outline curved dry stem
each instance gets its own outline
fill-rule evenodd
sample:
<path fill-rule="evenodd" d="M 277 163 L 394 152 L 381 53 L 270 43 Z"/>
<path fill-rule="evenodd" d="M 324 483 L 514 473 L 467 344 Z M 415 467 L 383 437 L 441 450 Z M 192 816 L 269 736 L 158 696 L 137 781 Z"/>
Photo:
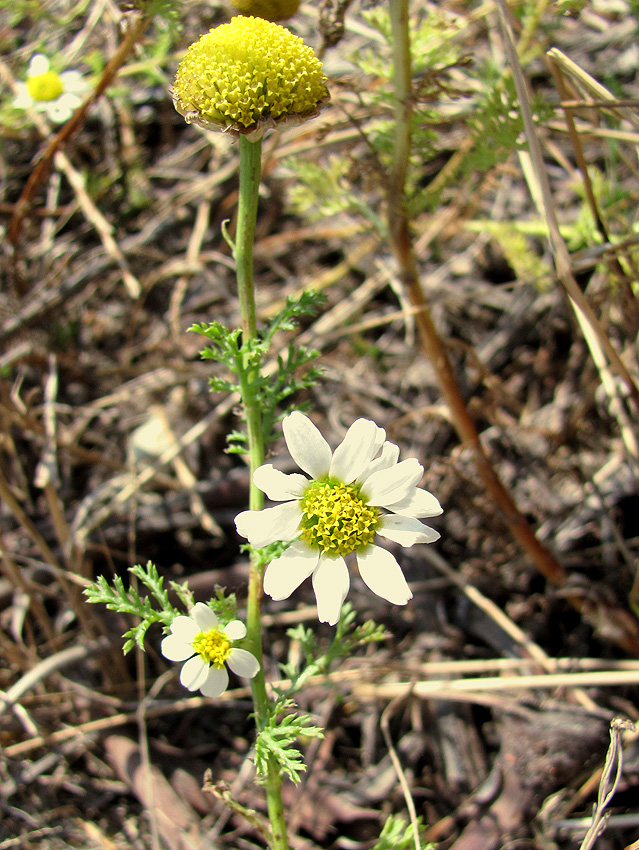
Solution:
<path fill-rule="evenodd" d="M 411 142 L 411 114 L 412 110 L 410 60 L 410 42 L 408 26 L 408 0 L 390 0 L 395 74 L 395 161 L 389 177 L 387 205 L 388 223 L 392 250 L 411 304 L 416 308 L 416 322 L 421 344 L 435 371 L 440 389 L 449 409 L 452 422 L 462 443 L 471 449 L 479 475 L 516 541 L 548 581 L 559 588 L 567 584 L 568 575 L 552 552 L 538 540 L 533 529 L 518 508 L 513 498 L 501 481 L 481 441 L 477 429 L 465 403 L 444 343 L 433 322 L 428 303 L 421 287 L 405 201 L 405 182 Z M 624 611 L 601 604 L 595 605 L 582 594 L 572 593 L 566 595 L 571 604 L 596 627 L 605 622 L 612 627 L 609 632 L 616 643 L 632 654 L 639 652 L 639 629 L 635 620 L 624 616 Z"/>

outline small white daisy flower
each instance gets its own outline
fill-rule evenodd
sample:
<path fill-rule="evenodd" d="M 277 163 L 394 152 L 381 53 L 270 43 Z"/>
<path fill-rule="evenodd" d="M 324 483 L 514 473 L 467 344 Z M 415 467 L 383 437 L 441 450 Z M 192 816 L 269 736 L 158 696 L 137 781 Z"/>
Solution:
<path fill-rule="evenodd" d="M 43 54 L 37 54 L 32 57 L 27 72 L 27 80 L 16 84 L 18 93 L 13 102 L 14 107 L 21 109 L 33 108 L 46 114 L 52 122 L 63 123 L 69 119 L 82 100 L 82 96 L 89 88 L 89 84 L 80 72 L 75 70 L 65 71 L 59 74 L 51 69 L 49 60 Z"/>
<path fill-rule="evenodd" d="M 343 441 L 334 452 L 308 417 L 298 412 L 294 412 L 283 420 L 283 433 L 292 458 L 311 480 L 298 473 L 284 474 L 268 463 L 255 470 L 254 482 L 271 500 L 285 503 L 262 511 L 244 511 L 235 518 L 238 532 L 258 548 L 277 541 L 292 542 L 287 550 L 267 566 L 264 579 L 264 591 L 275 600 L 286 599 L 310 575 L 317 601 L 319 620 L 334 625 L 339 620 L 341 608 L 351 583 L 344 556 L 355 551 L 361 578 L 374 593 L 394 604 L 405 605 L 412 596 L 399 564 L 389 550 L 373 544 L 376 534 L 405 546 L 433 542 L 440 537 L 438 532 L 420 522 L 416 517 L 432 517 L 443 513 L 438 500 L 430 493 L 416 486 L 423 476 L 423 468 L 414 457 L 398 463 L 399 447 L 385 440 L 385 431 L 370 420 L 359 419 L 351 425 Z"/>
<path fill-rule="evenodd" d="M 237 675 L 246 678 L 253 678 L 259 670 L 259 664 L 254 655 L 246 650 L 233 647 L 233 642 L 244 638 L 247 631 L 245 625 L 238 620 L 232 620 L 224 628 L 219 628 L 217 616 L 206 604 L 198 602 L 191 610 L 189 615 L 180 615 L 173 620 L 170 626 L 171 633 L 161 641 L 161 652 L 170 661 L 185 661 L 180 674 L 180 683 L 190 691 L 199 690 L 204 696 L 218 697 L 227 689 L 229 678 L 224 663 Z"/>

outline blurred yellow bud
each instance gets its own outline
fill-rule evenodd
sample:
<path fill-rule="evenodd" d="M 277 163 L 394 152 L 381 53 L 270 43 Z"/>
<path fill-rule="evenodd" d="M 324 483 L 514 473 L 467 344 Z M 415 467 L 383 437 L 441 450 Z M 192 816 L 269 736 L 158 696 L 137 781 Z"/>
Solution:
<path fill-rule="evenodd" d="M 262 18 L 272 22 L 284 20 L 292 16 L 297 10 L 301 0 L 230 0 L 231 5 L 243 15 L 250 15 Z"/>

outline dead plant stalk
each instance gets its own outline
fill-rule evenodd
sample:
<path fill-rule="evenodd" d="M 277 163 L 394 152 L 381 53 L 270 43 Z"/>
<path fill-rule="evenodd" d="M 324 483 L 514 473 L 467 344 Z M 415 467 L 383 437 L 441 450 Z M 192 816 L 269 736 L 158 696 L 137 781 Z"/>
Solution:
<path fill-rule="evenodd" d="M 411 145 L 412 92 L 408 0 L 392 0 L 390 5 L 393 42 L 395 117 L 394 160 L 387 186 L 387 219 L 392 250 L 398 266 L 400 278 L 416 311 L 415 319 L 421 344 L 435 371 L 440 390 L 448 406 L 453 424 L 461 442 L 471 449 L 482 482 L 499 509 L 514 538 L 548 581 L 556 587 L 564 587 L 569 576 L 556 558 L 537 538 L 533 529 L 519 510 L 513 498 L 501 481 L 481 441 L 477 429 L 464 401 L 443 341 L 435 326 L 420 281 L 406 204 L 405 189 Z M 607 619 L 614 624 L 614 640 L 627 651 L 633 654 L 639 653 L 639 630 L 615 609 L 609 609 Z M 570 593 L 567 597 L 572 605 L 587 618 L 601 622 L 602 609 L 592 610 L 584 596 Z"/>

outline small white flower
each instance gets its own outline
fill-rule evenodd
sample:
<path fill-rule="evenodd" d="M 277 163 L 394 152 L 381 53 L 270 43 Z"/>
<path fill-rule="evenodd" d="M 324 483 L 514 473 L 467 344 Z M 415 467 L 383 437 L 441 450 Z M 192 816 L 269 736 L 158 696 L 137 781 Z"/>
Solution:
<path fill-rule="evenodd" d="M 438 500 L 430 493 L 416 486 L 422 477 L 423 468 L 415 458 L 398 462 L 400 448 L 385 440 L 385 431 L 370 420 L 359 419 L 351 425 L 343 441 L 334 452 L 307 416 L 295 411 L 283 420 L 284 437 L 293 460 L 311 479 L 298 473 L 284 474 L 268 463 L 255 470 L 254 483 L 272 500 L 284 503 L 261 511 L 244 511 L 236 517 L 236 530 L 257 548 L 277 541 L 292 542 L 288 549 L 268 565 L 264 579 L 264 591 L 275 600 L 286 599 L 310 575 L 317 600 L 319 620 L 334 625 L 339 620 L 341 607 L 349 589 L 350 579 L 344 556 L 355 551 L 361 578 L 374 593 L 394 604 L 405 605 L 412 596 L 399 564 L 389 551 L 372 543 L 377 535 L 409 547 L 416 543 L 431 543 L 440 537 L 438 532 L 420 522 L 418 517 L 432 517 L 443 513 Z"/>
<path fill-rule="evenodd" d="M 37 54 L 32 57 L 27 72 L 27 80 L 16 84 L 18 93 L 13 102 L 14 107 L 21 109 L 33 108 L 46 113 L 50 120 L 56 123 L 63 123 L 69 119 L 82 100 L 81 96 L 89 89 L 89 84 L 79 71 L 71 70 L 59 74 L 51 69 L 49 60 L 43 54 Z"/>
<path fill-rule="evenodd" d="M 245 638 L 246 626 L 238 620 L 232 620 L 224 628 L 219 628 L 217 616 L 206 604 L 199 602 L 191 610 L 189 615 L 180 615 L 173 620 L 170 626 L 170 634 L 161 641 L 161 653 L 170 661 L 186 661 L 181 670 L 180 679 L 182 685 L 191 691 L 199 689 L 204 696 L 219 697 L 227 688 L 229 679 L 224 663 L 237 675 L 246 678 L 253 678 L 259 670 L 259 664 L 254 655 L 246 650 L 233 647 L 233 642 Z"/>

